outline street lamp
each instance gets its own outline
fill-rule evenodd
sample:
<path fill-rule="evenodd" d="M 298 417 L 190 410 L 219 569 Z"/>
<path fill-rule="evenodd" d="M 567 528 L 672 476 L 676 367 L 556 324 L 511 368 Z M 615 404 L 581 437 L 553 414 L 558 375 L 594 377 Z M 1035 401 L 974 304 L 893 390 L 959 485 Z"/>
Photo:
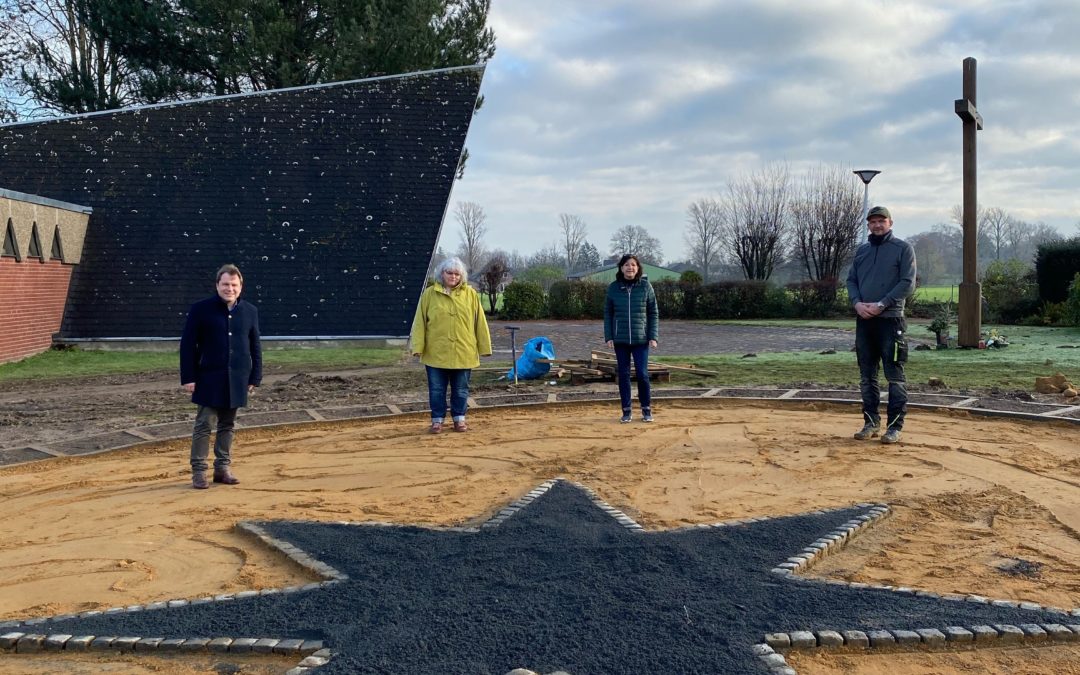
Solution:
<path fill-rule="evenodd" d="M 871 180 L 877 175 L 882 172 L 878 170 L 854 170 L 853 173 L 859 177 L 864 184 L 864 194 L 862 212 L 863 220 L 865 220 L 868 209 L 868 190 Z"/>

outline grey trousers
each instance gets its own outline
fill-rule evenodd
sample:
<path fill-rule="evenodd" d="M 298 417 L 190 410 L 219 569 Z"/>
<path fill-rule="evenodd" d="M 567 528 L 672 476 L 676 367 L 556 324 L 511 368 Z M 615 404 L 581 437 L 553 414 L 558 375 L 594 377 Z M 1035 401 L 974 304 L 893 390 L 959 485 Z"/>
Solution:
<path fill-rule="evenodd" d="M 215 470 L 228 468 L 231 463 L 231 449 L 237 412 L 237 408 L 216 408 L 199 405 L 193 432 L 190 459 L 192 472 L 204 472 L 208 469 L 207 461 L 209 453 L 209 440 L 212 431 L 216 430 L 214 449 L 215 458 L 214 463 Z"/>

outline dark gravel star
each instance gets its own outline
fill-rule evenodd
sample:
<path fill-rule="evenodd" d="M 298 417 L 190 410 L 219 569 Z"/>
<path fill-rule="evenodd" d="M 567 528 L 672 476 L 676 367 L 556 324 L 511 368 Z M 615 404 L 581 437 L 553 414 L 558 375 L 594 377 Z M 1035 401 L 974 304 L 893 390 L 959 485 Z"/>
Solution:
<path fill-rule="evenodd" d="M 33 627 L 33 632 L 179 637 L 204 636 L 269 636 L 323 640 L 338 654 L 319 673 L 449 673 L 502 675 L 516 667 L 590 675 L 598 673 L 768 673 L 768 669 L 751 651 L 766 633 L 801 630 L 861 630 L 1061 622 L 1055 614 L 795 580 L 769 571 L 819 537 L 864 512 L 865 508 L 781 518 L 737 526 L 644 533 L 630 531 L 598 507 L 583 490 L 561 481 L 541 497 L 497 526 L 466 534 L 411 526 L 382 527 L 286 522 L 262 523 L 263 528 L 349 576 L 348 580 L 329 588 L 160 610 L 51 622 Z"/>

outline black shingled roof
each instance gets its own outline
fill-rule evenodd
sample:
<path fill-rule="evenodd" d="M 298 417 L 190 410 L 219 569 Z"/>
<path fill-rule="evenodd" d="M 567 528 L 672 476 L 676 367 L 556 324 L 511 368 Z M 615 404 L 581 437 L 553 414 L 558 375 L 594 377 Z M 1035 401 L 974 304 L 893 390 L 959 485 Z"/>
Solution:
<path fill-rule="evenodd" d="M 190 303 L 213 294 L 213 271 L 226 261 L 239 265 L 245 276 L 244 297 L 258 306 L 264 336 L 398 336 L 407 334 L 446 207 L 484 70 L 478 66 L 121 110 L 0 127 L 0 187 L 93 207 L 81 262 L 75 269 L 61 332 L 62 338 L 178 337 Z"/>

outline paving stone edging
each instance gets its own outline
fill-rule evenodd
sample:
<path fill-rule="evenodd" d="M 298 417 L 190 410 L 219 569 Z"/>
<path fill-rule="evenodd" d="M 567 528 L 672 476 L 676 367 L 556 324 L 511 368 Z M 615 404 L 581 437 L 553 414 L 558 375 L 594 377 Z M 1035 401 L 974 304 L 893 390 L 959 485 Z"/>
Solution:
<path fill-rule="evenodd" d="M 773 675 L 797 675 L 797 671 L 787 663 L 784 653 L 794 650 L 831 649 L 897 651 L 929 650 L 956 647 L 1019 645 L 1033 646 L 1048 642 L 1064 644 L 1080 641 L 1080 620 L 1074 623 L 1040 624 L 1036 623 L 964 626 L 948 626 L 940 628 L 885 628 L 866 632 L 858 630 L 809 630 L 767 633 L 761 642 L 752 647 L 753 652 Z M 854 589 L 869 589 L 905 595 L 958 602 L 968 602 L 1060 614 L 1064 622 L 1080 616 L 1080 608 L 1070 609 L 1044 606 L 1038 603 L 989 598 L 977 595 L 942 594 L 905 587 L 808 578 L 799 576 L 827 556 L 837 553 L 864 530 L 891 515 L 891 509 L 885 504 L 859 504 L 870 508 L 867 514 L 853 519 L 772 569 L 773 573 L 801 583 L 845 586 Z"/>

